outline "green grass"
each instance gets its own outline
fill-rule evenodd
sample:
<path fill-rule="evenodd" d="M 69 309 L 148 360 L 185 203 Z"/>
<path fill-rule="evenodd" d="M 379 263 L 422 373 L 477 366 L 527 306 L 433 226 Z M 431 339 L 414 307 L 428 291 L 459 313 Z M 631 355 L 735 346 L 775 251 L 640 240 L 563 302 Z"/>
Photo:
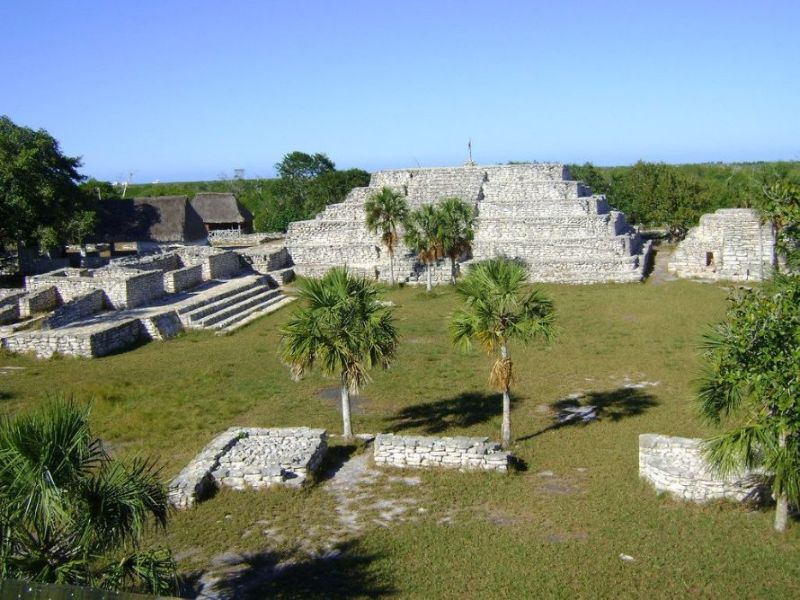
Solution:
<path fill-rule="evenodd" d="M 549 347 L 511 347 L 517 376 L 512 417 L 516 454 L 528 469 L 508 475 L 415 471 L 423 482 L 414 488 L 390 483 L 381 491 L 387 499 L 412 497 L 425 512 L 392 527 L 366 526 L 360 535 L 337 542 L 342 552 L 336 560 L 315 559 L 313 546 L 330 539 L 336 506 L 324 483 L 301 491 L 277 489 L 262 493 L 225 491 L 190 511 L 176 515 L 167 534 L 151 537 L 174 548 L 186 573 L 206 569 L 210 558 L 227 550 L 251 554 L 254 572 L 291 557 L 296 563 L 262 585 L 258 593 L 289 597 L 617 597 L 790 597 L 800 595 L 800 528 L 796 525 L 783 537 L 771 532 L 772 513 L 724 503 L 696 506 L 661 497 L 638 479 L 638 434 L 647 432 L 699 437 L 712 431 L 698 419 L 692 395 L 702 365 L 697 350 L 704 327 L 723 316 L 726 290 L 721 286 L 681 281 L 657 285 L 545 286 L 558 310 L 559 338 Z M 294 384 L 276 356 L 278 328 L 292 309 L 291 305 L 225 338 L 196 333 L 103 359 L 40 361 L 3 354 L 0 366 L 23 366 L 24 370 L 0 376 L 0 406 L 7 414 L 37 406 L 46 392 L 64 391 L 93 401 L 92 425 L 116 455 L 153 454 L 165 465 L 165 476 L 173 476 L 216 434 L 230 425 L 263 426 L 308 425 L 339 432 L 342 425 L 334 402 L 319 393 L 337 383 L 314 375 Z M 500 436 L 500 398 L 487 385 L 490 360 L 483 354 L 462 355 L 452 350 L 446 335 L 446 318 L 458 301 L 449 288 L 431 294 L 407 287 L 388 294 L 396 304 L 402 343 L 395 365 L 388 372 L 376 372 L 353 419 L 355 431 Z M 574 392 L 583 392 L 602 407 L 603 419 L 585 426 L 552 428 L 552 406 Z M 659 382 L 640 389 L 625 388 L 625 383 Z M 620 554 L 632 555 L 637 562 L 622 562 Z"/>

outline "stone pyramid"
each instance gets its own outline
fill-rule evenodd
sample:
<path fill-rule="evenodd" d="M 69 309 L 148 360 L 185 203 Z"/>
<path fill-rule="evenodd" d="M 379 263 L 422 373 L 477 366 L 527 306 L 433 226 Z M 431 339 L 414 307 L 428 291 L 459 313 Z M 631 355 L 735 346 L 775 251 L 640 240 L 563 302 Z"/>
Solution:
<path fill-rule="evenodd" d="M 623 214 L 610 209 L 604 196 L 592 195 L 590 187 L 571 179 L 567 167 L 556 164 L 522 164 L 513 165 L 391 170 L 373 173 L 369 187 L 353 189 L 344 202 L 329 206 L 313 220 L 290 223 L 287 235 L 287 248 L 294 261 L 298 276 L 319 276 L 332 267 L 346 265 L 351 271 L 384 281 L 389 280 L 389 257 L 378 236 L 366 229 L 364 204 L 369 197 L 386 186 L 405 194 L 410 210 L 451 197 L 457 197 L 475 206 L 477 217 L 472 256 L 461 266 L 466 269 L 471 262 L 501 255 L 520 259 L 527 264 L 530 281 L 573 283 L 629 282 L 642 280 L 650 249 L 627 223 Z M 423 281 L 424 268 L 409 249 L 402 244 L 395 250 L 395 276 L 398 281 Z M 437 281 L 448 281 L 450 268 L 442 263 L 435 271 Z"/>

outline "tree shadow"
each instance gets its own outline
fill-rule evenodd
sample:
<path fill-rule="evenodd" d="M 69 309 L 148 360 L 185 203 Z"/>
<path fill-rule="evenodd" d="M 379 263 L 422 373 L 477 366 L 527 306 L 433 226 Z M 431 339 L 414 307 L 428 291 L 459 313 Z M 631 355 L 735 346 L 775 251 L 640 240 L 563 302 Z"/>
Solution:
<path fill-rule="evenodd" d="M 289 554 L 270 551 L 244 555 L 237 563 L 231 566 L 231 572 L 215 583 L 213 593 L 215 598 L 243 600 L 253 600 L 265 598 L 330 599 L 346 599 L 360 597 L 376 598 L 395 594 L 396 590 L 370 567 L 377 555 L 362 552 L 354 542 L 346 542 L 328 555 L 292 561 Z M 194 590 L 187 590 L 190 597 L 203 597 L 207 592 L 199 588 L 195 579 Z"/>
<path fill-rule="evenodd" d="M 321 483 L 334 477 L 335 475 L 352 456 L 358 452 L 359 448 L 358 444 L 349 444 L 345 445 L 336 445 L 328 447 L 315 477 L 316 483 Z"/>
<path fill-rule="evenodd" d="M 419 429 L 429 434 L 437 434 L 452 428 L 466 428 L 476 424 L 482 423 L 502 414 L 502 402 L 499 394 L 488 394 L 480 392 L 466 392 L 448 399 L 414 405 L 406 407 L 397 412 L 391 419 L 388 431 L 395 433 L 412 429 Z M 512 396 L 512 406 L 521 400 Z"/>
<path fill-rule="evenodd" d="M 560 412 L 566 409 L 590 406 L 595 406 L 597 419 L 607 418 L 613 422 L 642 414 L 659 403 L 653 395 L 639 388 L 631 387 L 623 387 L 610 391 L 599 391 L 589 392 L 578 398 L 570 398 L 557 401 L 549 406 L 555 411 Z M 531 434 L 517 438 L 517 441 L 526 441 L 547 432 L 569 426 L 589 424 L 579 419 L 565 421 L 557 421 Z"/>

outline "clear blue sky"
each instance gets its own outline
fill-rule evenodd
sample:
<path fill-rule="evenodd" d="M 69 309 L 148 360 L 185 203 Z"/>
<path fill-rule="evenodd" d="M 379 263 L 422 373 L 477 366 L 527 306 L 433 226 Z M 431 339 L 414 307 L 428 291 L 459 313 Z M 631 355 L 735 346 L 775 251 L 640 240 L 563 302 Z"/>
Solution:
<path fill-rule="evenodd" d="M 112 181 L 134 171 L 134 182 L 210 179 L 243 167 L 247 176 L 273 176 L 273 165 L 288 151 L 325 152 L 342 168 L 357 167 L 368 169 L 461 164 L 470 137 L 477 163 L 525 160 L 627 164 L 639 159 L 672 162 L 800 159 L 800 0 L 635 2 L 371 0 L 353 1 L 71 1 L 4 0 L 0 6 L 0 111 L 19 124 L 49 130 L 67 154 L 83 156 L 85 174 Z"/>

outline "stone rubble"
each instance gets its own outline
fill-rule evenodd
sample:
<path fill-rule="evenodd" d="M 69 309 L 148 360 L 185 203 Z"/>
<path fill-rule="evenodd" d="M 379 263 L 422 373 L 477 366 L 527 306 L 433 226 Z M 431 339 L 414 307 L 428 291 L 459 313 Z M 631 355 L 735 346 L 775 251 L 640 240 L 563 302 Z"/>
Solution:
<path fill-rule="evenodd" d="M 327 449 L 327 433 L 323 429 L 297 428 L 254 428 L 232 427 L 216 437 L 188 464 L 170 484 L 170 501 L 176 508 L 184 509 L 205 498 L 221 485 L 241 490 L 248 487 L 258 489 L 276 484 L 301 486 L 319 465 Z"/>

